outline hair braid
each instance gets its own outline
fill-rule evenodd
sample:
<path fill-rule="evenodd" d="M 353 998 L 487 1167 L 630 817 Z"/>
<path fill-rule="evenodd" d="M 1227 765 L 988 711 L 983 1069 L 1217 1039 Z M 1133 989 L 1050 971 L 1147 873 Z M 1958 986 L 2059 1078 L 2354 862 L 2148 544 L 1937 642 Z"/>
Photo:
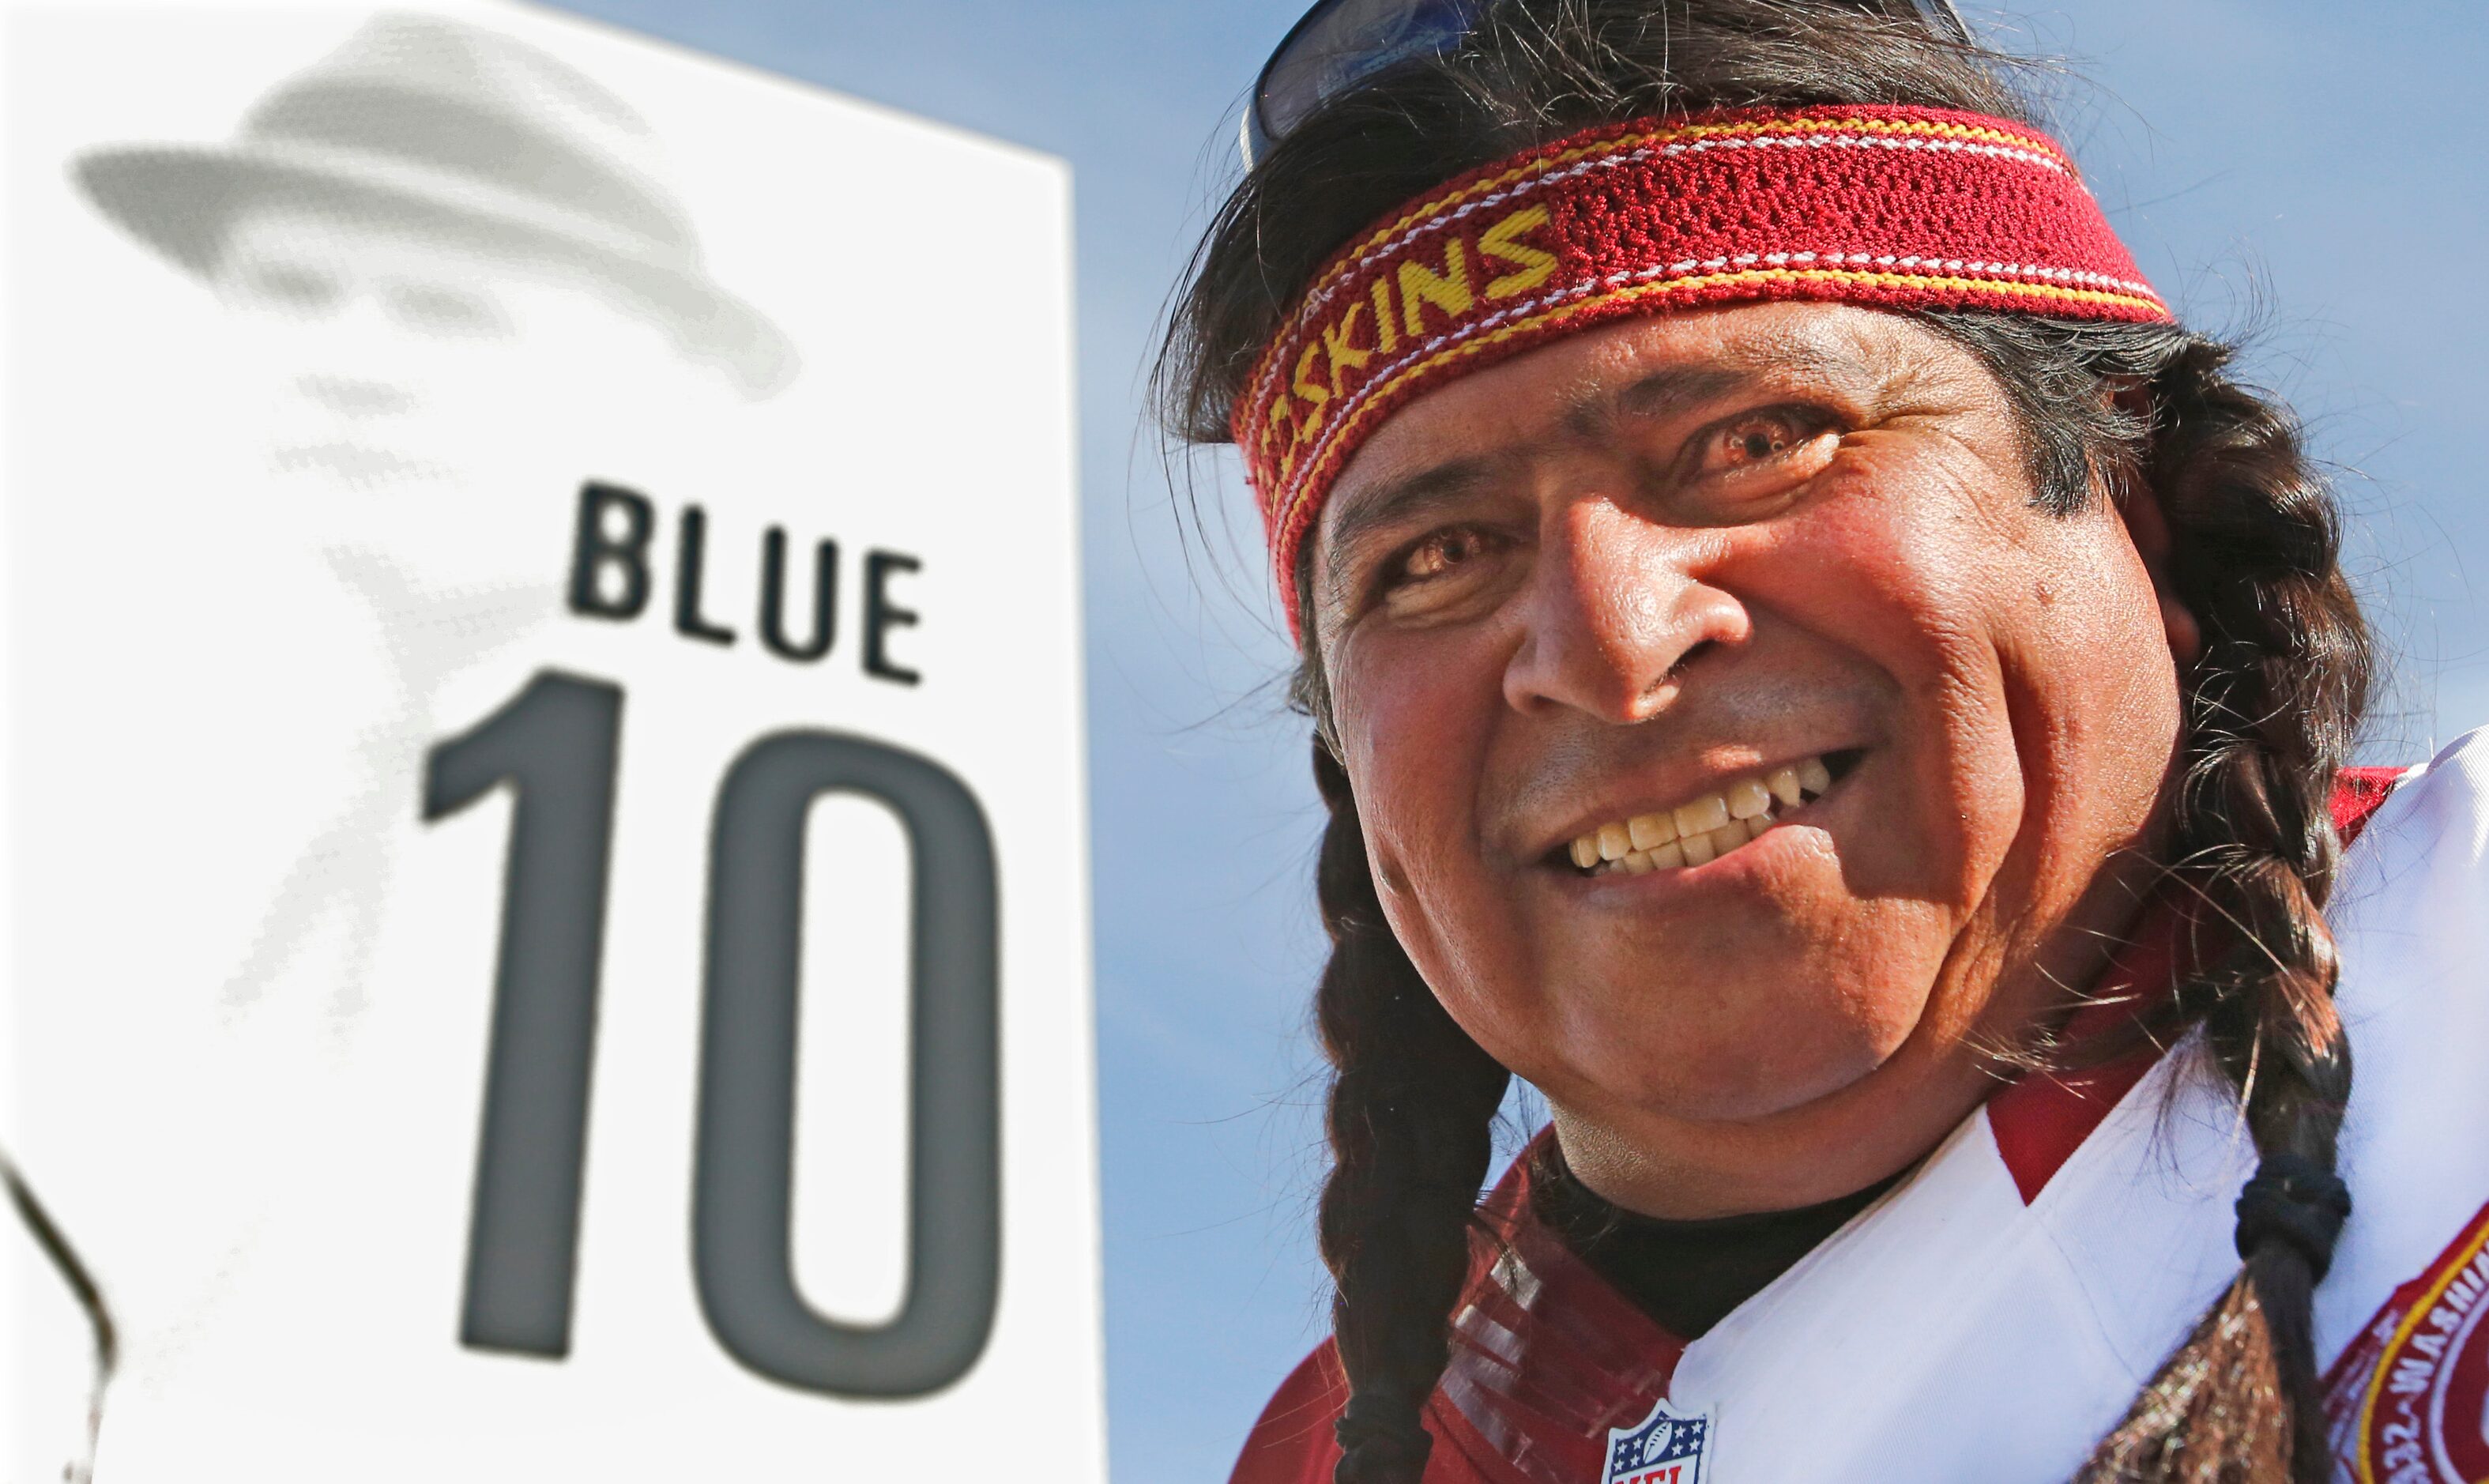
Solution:
<path fill-rule="evenodd" d="M 1319 739 L 1313 748 L 1316 781 L 1331 815 L 1319 852 L 1318 898 L 1333 949 L 1317 992 L 1317 1015 L 1324 1047 L 1335 1072 L 1327 1113 L 1333 1166 L 1320 1201 L 1319 1246 L 1336 1284 L 1332 1328 L 1353 1399 L 1337 1429 L 1344 1453 L 1334 1476 L 1338 1484 L 1416 1484 L 1433 1442 L 1419 1416 L 1448 1358 L 1448 1319 L 1470 1270 L 1470 1228 L 1492 1156 L 1492 1126 L 1510 1076 L 1445 1013 L 1382 915 L 1347 775 Z"/>
<path fill-rule="evenodd" d="M 2197 339 L 2154 377 L 2158 426 L 2148 471 L 2173 530 L 2173 584 L 2205 631 L 2206 648 L 2188 684 L 2189 719 L 2175 819 L 2174 869 L 2204 903 L 2204 928 L 2228 946 L 2182 993 L 2180 1013 L 2202 1024 L 2212 1057 L 2240 1090 L 2247 1128 L 2267 1168 L 2330 1177 L 2352 1075 L 2349 1052 L 2332 1000 L 2338 963 L 2323 912 L 2338 856 L 2330 795 L 2364 706 L 2371 665 L 2367 633 L 2339 567 L 2336 511 L 2286 415 L 2222 376 L 2227 350 Z M 2331 1475 L 2309 1308 L 2332 1245 L 2246 1221 L 2251 1202 L 2241 1201 L 2243 1270 L 2096 1451 L 2080 1481 L 2284 1479 L 2319 1484 Z"/>

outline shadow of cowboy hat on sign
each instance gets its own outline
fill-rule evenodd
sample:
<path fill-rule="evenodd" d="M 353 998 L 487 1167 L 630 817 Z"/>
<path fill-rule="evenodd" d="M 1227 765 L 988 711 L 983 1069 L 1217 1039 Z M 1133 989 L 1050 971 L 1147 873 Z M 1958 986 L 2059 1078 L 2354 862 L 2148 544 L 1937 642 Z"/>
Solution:
<path fill-rule="evenodd" d="M 655 140 L 643 120 L 615 95 L 553 56 L 501 35 L 440 17 L 386 14 L 369 21 L 332 54 L 279 85 L 254 106 L 231 147 L 148 146 L 96 151 L 78 158 L 75 178 L 113 221 L 196 275 L 212 274 L 231 222 L 256 206 L 285 205 L 388 225 L 417 239 L 477 241 L 588 274 L 619 293 L 617 304 L 666 328 L 683 354 L 725 370 L 748 398 L 765 397 L 786 385 L 798 368 L 794 347 L 757 310 L 709 279 L 692 223 L 665 181 Z"/>

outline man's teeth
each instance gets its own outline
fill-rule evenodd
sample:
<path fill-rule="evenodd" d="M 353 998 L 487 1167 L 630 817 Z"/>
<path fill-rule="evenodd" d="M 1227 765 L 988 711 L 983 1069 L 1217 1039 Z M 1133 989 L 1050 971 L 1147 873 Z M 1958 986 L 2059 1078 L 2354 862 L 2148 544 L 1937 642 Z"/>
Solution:
<path fill-rule="evenodd" d="M 1640 873 L 1704 865 L 1766 832 L 1777 822 L 1776 813 L 1828 791 L 1833 779 L 1820 756 L 1736 781 L 1722 790 L 1663 811 L 1607 824 L 1571 842 L 1570 858 L 1578 869 L 1590 874 Z"/>

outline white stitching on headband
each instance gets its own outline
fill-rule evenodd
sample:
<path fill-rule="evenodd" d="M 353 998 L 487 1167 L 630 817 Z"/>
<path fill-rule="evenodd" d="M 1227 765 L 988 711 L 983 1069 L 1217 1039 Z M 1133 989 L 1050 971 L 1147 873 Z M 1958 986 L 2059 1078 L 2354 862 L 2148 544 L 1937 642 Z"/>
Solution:
<path fill-rule="evenodd" d="M 1401 372 L 1449 347 L 1513 320 L 1606 289 L 1694 272 L 1789 263 L 1844 264 L 1872 267 L 1922 267 L 1949 273 L 1974 272 L 1991 276 L 2006 275 L 2055 282 L 2095 284 L 2132 292 L 2160 302 L 2159 295 L 2148 285 L 2074 269 L 1885 255 L 1798 252 L 1774 252 L 1681 261 L 1614 273 L 1512 304 L 1480 320 L 1435 336 L 1375 373 L 1332 412 L 1313 444 L 1297 460 L 1283 499 L 1273 499 L 1272 505 L 1281 524 L 1294 518 L 1309 475 L 1363 405 L 1387 388 Z"/>
<path fill-rule="evenodd" d="M 2036 165 L 2065 177 L 2072 174 L 2061 161 L 2034 151 L 1963 140 L 1860 133 L 1817 132 L 1802 134 L 1710 138 L 1605 154 L 1520 182 L 1414 224 L 1387 242 L 1324 273 L 1328 283 L 1305 298 L 1294 319 L 1273 337 L 1274 341 L 1294 334 L 1323 310 L 1345 283 L 1379 258 L 1394 253 L 1425 234 L 1542 188 L 1598 170 L 1622 168 L 1659 158 L 1722 150 L 1784 148 L 1844 148 L 1972 154 Z M 1263 401 L 1282 370 L 1274 361 L 1252 387 L 1248 401 Z M 2120 284 L 2150 293 L 2144 286 Z"/>

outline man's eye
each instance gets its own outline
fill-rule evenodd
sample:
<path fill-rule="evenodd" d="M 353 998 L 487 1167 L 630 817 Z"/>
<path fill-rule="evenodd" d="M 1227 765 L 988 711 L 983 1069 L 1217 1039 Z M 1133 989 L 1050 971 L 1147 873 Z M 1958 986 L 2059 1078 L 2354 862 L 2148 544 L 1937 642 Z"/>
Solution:
<path fill-rule="evenodd" d="M 1766 410 L 1743 414 L 1705 433 L 1699 453 L 1699 471 L 1707 474 L 1732 473 L 1771 463 L 1814 442 L 1828 430 L 1828 418 L 1810 410 L 1790 408 Z"/>
<path fill-rule="evenodd" d="M 259 306 L 301 313 L 319 313 L 333 307 L 342 291 L 335 277 L 309 269 L 281 265 L 261 265 L 236 276 L 242 296 L 255 301 Z"/>
<path fill-rule="evenodd" d="M 1384 575 L 1384 586 L 1388 590 L 1445 577 L 1490 554 L 1493 539 L 1487 532 L 1472 528 L 1457 528 L 1429 534 L 1389 565 Z"/>
<path fill-rule="evenodd" d="M 391 297 L 391 307 L 399 321 L 419 331 L 455 336 L 473 336 L 499 333 L 508 328 L 507 318 L 491 299 L 483 294 L 445 286 L 413 285 L 398 288 Z"/>
<path fill-rule="evenodd" d="M 1511 570 L 1507 556 L 1514 541 L 1508 534 L 1474 527 L 1449 527 L 1425 535 L 1382 565 L 1371 591 L 1375 607 L 1397 621 L 1440 621 L 1474 612 L 1479 603 L 1490 601 L 1502 586 L 1499 575 Z"/>

